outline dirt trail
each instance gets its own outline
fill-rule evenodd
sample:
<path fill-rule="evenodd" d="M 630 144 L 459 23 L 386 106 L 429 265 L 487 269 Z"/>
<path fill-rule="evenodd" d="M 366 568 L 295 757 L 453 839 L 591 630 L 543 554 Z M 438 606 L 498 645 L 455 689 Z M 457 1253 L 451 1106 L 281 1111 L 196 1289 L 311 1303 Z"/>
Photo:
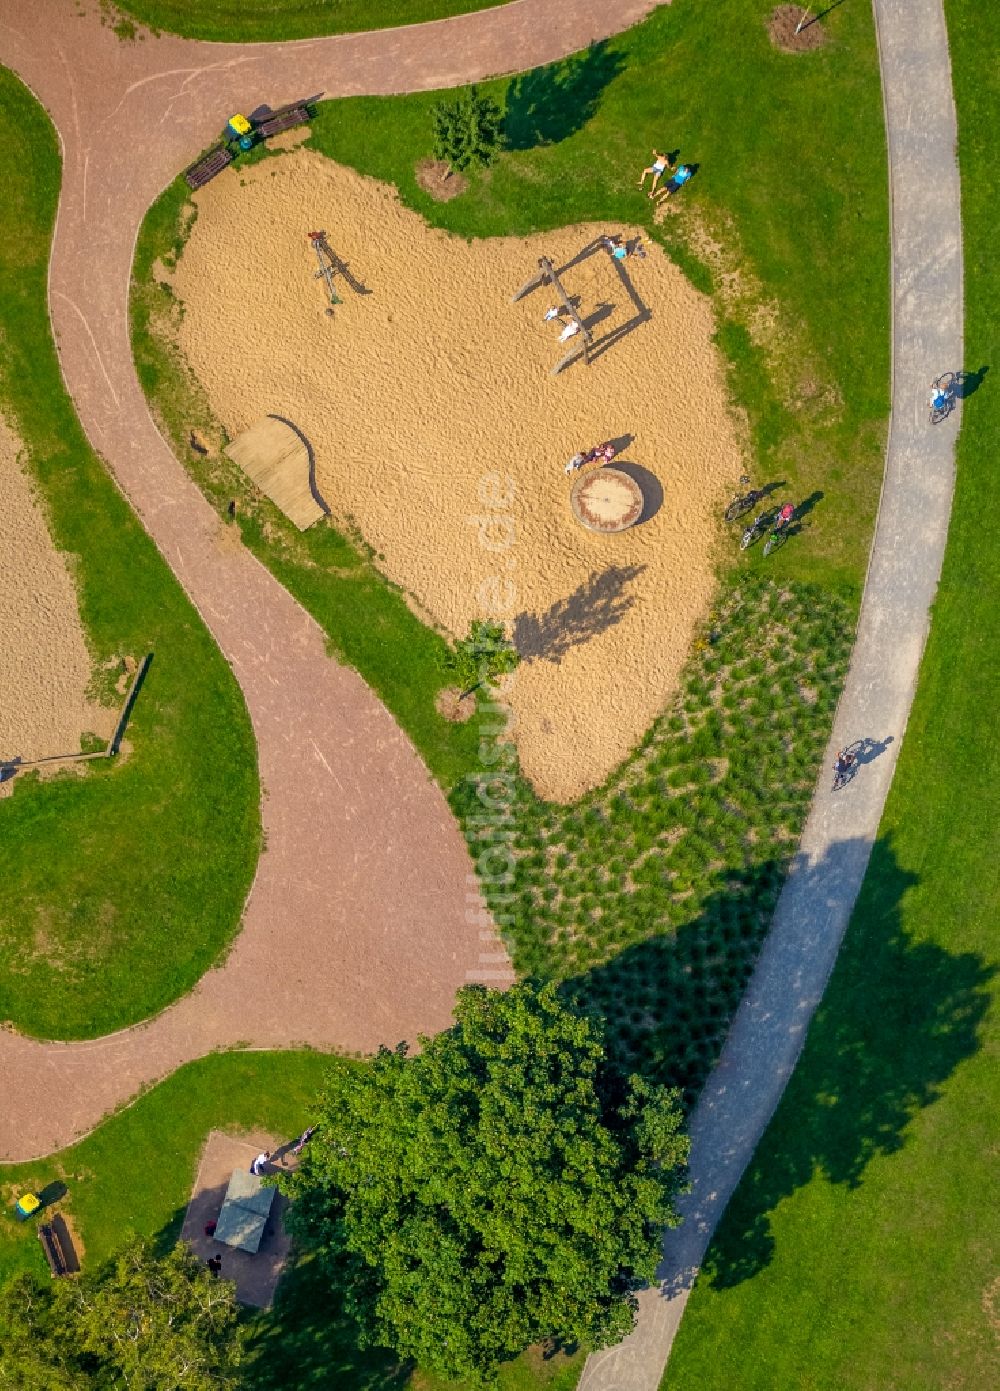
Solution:
<path fill-rule="evenodd" d="M 528 0 L 443 23 L 289 44 L 251 46 L 198 44 L 166 36 L 121 44 L 93 5 L 79 10 L 64 0 L 0 1 L 0 59 L 34 90 L 59 130 L 63 149 L 63 181 L 51 263 L 50 310 L 64 376 L 84 428 L 210 628 L 240 682 L 257 736 L 267 842 L 236 945 L 225 963 L 184 1000 L 148 1025 L 85 1045 L 43 1043 L 0 1030 L 0 1159 L 28 1158 L 64 1146 L 146 1085 L 210 1049 L 244 1043 L 268 1047 L 307 1041 L 318 1047 L 364 1049 L 446 1025 L 456 988 L 469 979 L 509 979 L 509 967 L 479 906 L 469 856 L 445 801 L 395 722 L 358 677 L 328 660 L 322 633 L 280 585 L 241 548 L 220 548 L 218 519 L 156 431 L 134 371 L 128 329 L 128 284 L 135 237 L 144 212 L 163 187 L 215 137 L 229 114 L 269 101 L 272 107 L 317 91 L 332 96 L 442 87 L 552 61 L 635 21 L 653 8 L 652 0 L 626 0 L 610 12 L 604 0 Z"/>

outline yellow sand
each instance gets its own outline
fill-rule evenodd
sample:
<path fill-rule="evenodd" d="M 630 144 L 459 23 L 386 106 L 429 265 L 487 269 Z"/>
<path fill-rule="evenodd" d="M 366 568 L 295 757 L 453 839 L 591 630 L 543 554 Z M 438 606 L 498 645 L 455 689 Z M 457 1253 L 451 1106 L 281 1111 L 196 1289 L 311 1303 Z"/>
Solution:
<path fill-rule="evenodd" d="M 92 667 L 80 624 L 75 587 L 65 558 L 53 548 L 45 517 L 19 461 L 21 443 L 0 418 L 0 759 L 28 759 L 78 751 L 82 731 L 96 729 L 95 712 L 85 698 Z"/>
<path fill-rule="evenodd" d="M 227 171 L 195 196 L 199 214 L 173 283 L 186 309 L 179 330 L 181 347 L 231 436 L 269 412 L 292 419 L 314 446 L 318 485 L 336 520 L 358 525 L 386 573 L 450 634 L 464 634 L 474 617 L 495 616 L 510 621 L 524 659 L 509 689 L 522 768 L 544 796 L 569 801 L 603 780 L 632 748 L 673 691 L 697 622 L 709 604 L 719 505 L 741 472 L 740 447 L 727 406 L 710 305 L 655 246 L 625 270 L 649 315 L 593 362 L 552 378 L 548 371 L 567 349 L 542 314 L 555 300 L 545 287 L 512 306 L 511 297 L 547 253 L 559 268 L 608 227 L 573 227 L 536 237 L 468 242 L 433 229 L 400 203 L 394 190 L 302 149 L 243 171 Z M 620 536 L 589 533 L 572 517 L 565 463 L 601 439 L 635 436 L 619 457 L 655 474 L 664 498 L 657 513 Z M 579 295 L 598 341 L 638 313 L 605 252 L 599 251 L 565 273 L 566 293 Z M 321 229 L 371 293 L 360 297 L 339 280 L 341 299 L 331 318 L 307 233 Z"/>

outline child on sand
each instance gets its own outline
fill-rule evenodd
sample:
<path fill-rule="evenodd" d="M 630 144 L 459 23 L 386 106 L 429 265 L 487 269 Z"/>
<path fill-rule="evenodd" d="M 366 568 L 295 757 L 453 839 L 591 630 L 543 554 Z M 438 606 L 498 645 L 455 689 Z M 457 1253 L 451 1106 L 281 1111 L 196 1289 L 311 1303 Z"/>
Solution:
<path fill-rule="evenodd" d="M 612 259 L 618 262 L 623 262 L 634 254 L 638 255 L 641 259 L 645 259 L 645 252 L 642 246 L 642 237 L 637 237 L 631 242 L 623 243 L 620 236 L 604 236 L 601 242 Z"/>
<path fill-rule="evenodd" d="M 642 175 L 638 185 L 641 190 L 644 186 L 645 180 L 648 175 L 652 175 L 650 198 L 656 189 L 658 184 L 670 161 L 669 155 L 659 152 L 655 148 L 652 152 L 653 156 L 653 163 L 642 171 Z"/>

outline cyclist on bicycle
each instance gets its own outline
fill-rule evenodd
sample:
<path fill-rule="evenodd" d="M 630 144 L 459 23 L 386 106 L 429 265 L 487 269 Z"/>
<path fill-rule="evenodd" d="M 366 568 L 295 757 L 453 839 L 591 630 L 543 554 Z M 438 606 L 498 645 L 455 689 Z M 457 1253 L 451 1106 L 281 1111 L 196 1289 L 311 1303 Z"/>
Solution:
<path fill-rule="evenodd" d="M 857 756 L 849 751 L 849 749 L 843 749 L 837 755 L 834 766 L 834 772 L 840 778 L 844 778 L 857 763 Z"/>
<path fill-rule="evenodd" d="M 950 383 L 943 387 L 936 381 L 931 384 L 929 401 L 930 407 L 933 411 L 944 411 L 953 400 L 955 395 L 954 383 Z"/>
<path fill-rule="evenodd" d="M 774 531 L 779 532 L 789 525 L 795 513 L 795 506 L 789 502 L 783 505 L 774 524 Z"/>

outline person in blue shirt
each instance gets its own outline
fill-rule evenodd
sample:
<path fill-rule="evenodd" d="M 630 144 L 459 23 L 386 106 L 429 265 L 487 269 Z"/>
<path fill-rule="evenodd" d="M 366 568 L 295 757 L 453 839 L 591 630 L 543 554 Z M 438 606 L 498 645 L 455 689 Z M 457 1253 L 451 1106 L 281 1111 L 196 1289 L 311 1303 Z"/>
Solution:
<path fill-rule="evenodd" d="M 693 176 L 693 171 L 689 165 L 681 165 L 666 184 L 656 193 L 651 193 L 647 195 L 652 199 L 657 200 L 669 197 L 683 186 Z"/>

